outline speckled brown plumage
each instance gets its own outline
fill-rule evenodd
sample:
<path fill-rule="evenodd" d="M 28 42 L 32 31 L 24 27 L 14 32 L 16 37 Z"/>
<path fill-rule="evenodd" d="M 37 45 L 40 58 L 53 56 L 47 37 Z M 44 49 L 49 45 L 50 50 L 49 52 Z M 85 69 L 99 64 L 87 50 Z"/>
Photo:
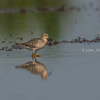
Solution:
<path fill-rule="evenodd" d="M 43 48 L 43 46 L 44 48 L 47 42 L 48 37 L 49 38 L 48 34 L 44 33 L 43 33 L 41 37 L 42 38 L 34 38 L 29 41 L 25 43 L 20 43 L 15 45 L 20 46 L 21 46 L 27 49 L 32 49 L 33 50 L 33 54 L 36 54 L 36 51 Z"/>

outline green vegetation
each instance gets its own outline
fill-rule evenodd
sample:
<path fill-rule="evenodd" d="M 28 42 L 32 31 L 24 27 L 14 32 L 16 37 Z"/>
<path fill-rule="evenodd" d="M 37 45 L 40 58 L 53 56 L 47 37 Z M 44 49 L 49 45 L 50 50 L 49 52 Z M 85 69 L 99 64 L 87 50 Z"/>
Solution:
<path fill-rule="evenodd" d="M 60 6 L 66 3 L 64 2 L 67 0 L 0 0 L 0 8 L 13 8 L 26 7 L 31 8 L 39 6 L 43 7 L 48 6 L 55 6 L 53 7 L 57 6 Z"/>

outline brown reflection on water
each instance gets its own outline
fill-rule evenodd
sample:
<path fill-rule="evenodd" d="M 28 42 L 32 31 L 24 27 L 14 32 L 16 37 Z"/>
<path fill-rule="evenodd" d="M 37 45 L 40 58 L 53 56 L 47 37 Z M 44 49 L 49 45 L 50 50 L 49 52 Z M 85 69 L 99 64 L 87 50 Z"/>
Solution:
<path fill-rule="evenodd" d="M 41 75 L 42 80 L 43 79 L 47 79 L 50 74 L 51 76 L 51 72 L 49 73 L 47 73 L 47 69 L 46 69 L 45 65 L 39 62 L 35 59 L 35 61 L 33 58 L 33 61 L 28 62 L 19 66 L 16 66 L 16 68 L 21 68 L 26 69 L 32 73 L 32 74 L 36 74 Z"/>

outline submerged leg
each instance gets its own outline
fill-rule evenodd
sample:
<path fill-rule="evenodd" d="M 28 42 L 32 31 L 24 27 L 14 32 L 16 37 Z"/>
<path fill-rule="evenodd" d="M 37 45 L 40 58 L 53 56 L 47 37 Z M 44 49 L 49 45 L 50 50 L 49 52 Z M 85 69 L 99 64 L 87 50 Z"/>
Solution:
<path fill-rule="evenodd" d="M 37 51 L 36 50 L 34 54 L 36 54 Z"/>
<path fill-rule="evenodd" d="M 33 48 L 32 58 L 32 60 L 34 56 L 34 58 L 37 57 L 42 57 L 42 55 L 35 55 L 37 51 L 38 50 L 34 50 Z"/>
<path fill-rule="evenodd" d="M 34 56 L 34 51 L 32 54 L 32 60 Z"/>
<path fill-rule="evenodd" d="M 32 55 L 34 56 L 35 55 L 33 51 Z"/>
<path fill-rule="evenodd" d="M 35 62 L 37 62 L 36 58 L 34 57 Z"/>
<path fill-rule="evenodd" d="M 35 55 L 37 51 L 33 50 L 32 56 L 36 56 Z"/>

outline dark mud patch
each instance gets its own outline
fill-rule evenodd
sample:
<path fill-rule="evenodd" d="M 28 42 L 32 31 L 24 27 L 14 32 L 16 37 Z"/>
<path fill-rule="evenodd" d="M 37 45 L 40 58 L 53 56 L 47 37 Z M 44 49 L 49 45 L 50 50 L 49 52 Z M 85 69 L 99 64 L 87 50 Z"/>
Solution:
<path fill-rule="evenodd" d="M 56 45 L 60 43 L 88 43 L 86 44 L 95 43 L 99 43 L 100 42 L 100 38 L 99 35 L 95 37 L 95 39 L 90 40 L 85 38 L 81 38 L 81 34 L 80 36 L 77 37 L 79 38 L 76 38 L 71 41 L 65 40 L 59 41 L 55 41 L 51 39 L 49 40 L 48 41 L 47 45 L 52 46 L 52 45 Z"/>
<path fill-rule="evenodd" d="M 16 50 L 19 49 L 24 49 L 24 48 L 20 46 L 12 45 L 11 47 L 5 46 L 7 47 L 1 47 L 0 50 L 11 51 L 14 49 Z"/>
<path fill-rule="evenodd" d="M 85 11 L 91 8 L 92 10 L 99 11 L 100 9 L 100 7 L 97 7 L 93 8 L 94 4 L 91 2 L 87 5 L 83 4 L 81 7 L 75 6 L 68 6 L 68 7 L 64 5 L 63 5 L 56 7 L 43 7 L 39 6 L 34 8 L 28 8 L 30 9 L 22 7 L 16 9 L 12 8 L 7 9 L 3 8 L 0 8 L 0 12 L 1 14 L 4 13 L 24 13 L 22 14 L 27 13 L 41 12 L 53 12 L 60 11 L 58 12 L 67 11 L 75 11 L 79 12 L 83 10 Z"/>

